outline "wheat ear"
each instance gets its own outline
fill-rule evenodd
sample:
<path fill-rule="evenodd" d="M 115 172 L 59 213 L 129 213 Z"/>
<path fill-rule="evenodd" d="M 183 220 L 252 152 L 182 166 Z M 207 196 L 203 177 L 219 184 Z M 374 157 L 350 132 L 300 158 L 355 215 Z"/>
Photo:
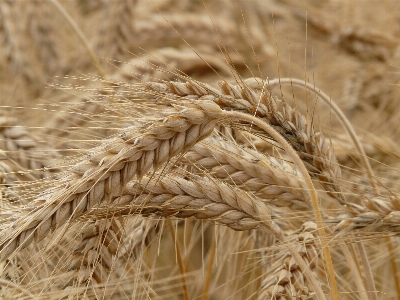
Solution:
<path fill-rule="evenodd" d="M 197 144 L 185 154 L 184 158 L 190 162 L 205 168 L 215 177 L 228 183 L 249 191 L 260 197 L 264 201 L 282 207 L 289 207 L 294 210 L 298 210 L 311 209 L 303 192 L 304 186 L 301 174 L 289 164 L 273 157 L 267 157 L 253 150 L 242 148 L 238 145 L 230 142 L 226 140 L 210 137 L 205 140 Z"/>
<path fill-rule="evenodd" d="M 2 206 L 3 209 L 11 208 L 12 202 L 18 199 L 18 191 L 15 186 L 18 181 L 17 177 L 14 173 L 15 169 L 14 166 L 7 161 L 8 159 L 7 155 L 2 151 L 0 149 L 0 198 L 3 201 Z"/>
<path fill-rule="evenodd" d="M 290 253 L 286 253 L 277 257 L 273 257 L 273 264 L 265 270 L 266 276 L 263 280 L 257 299 L 312 299 L 314 292 L 307 281 L 304 277 L 303 273 Z M 302 226 L 298 233 L 290 236 L 295 238 L 291 239 L 291 243 L 295 243 L 297 252 L 302 256 L 311 270 L 314 270 L 318 264 L 318 250 L 316 244 L 317 237 L 313 234 L 317 229 L 316 223 L 306 222 Z"/>
<path fill-rule="evenodd" d="M 109 215 L 108 219 L 102 219 L 95 221 L 89 221 L 79 233 L 79 242 L 74 250 L 71 259 L 68 258 L 68 269 L 74 272 L 73 276 L 65 288 L 72 290 L 73 285 L 77 292 L 84 290 L 75 288 L 86 284 L 93 280 L 94 284 L 106 283 L 112 280 L 112 277 L 119 278 L 125 274 L 126 264 L 134 263 L 139 258 L 142 253 L 150 244 L 158 232 L 160 227 L 157 220 L 147 220 L 140 217 L 141 216 L 124 221 Z"/>
<path fill-rule="evenodd" d="M 324 138 L 323 134 L 315 131 L 313 127 L 300 112 L 292 108 L 285 102 L 279 99 L 268 90 L 258 93 L 247 87 L 242 87 L 224 82 L 220 85 L 220 90 L 214 88 L 206 84 L 191 80 L 185 83 L 176 82 L 156 83 L 147 83 L 143 84 L 143 88 L 154 91 L 155 93 L 168 94 L 172 97 L 192 97 L 202 99 L 214 100 L 222 106 L 226 106 L 232 109 L 244 110 L 250 113 L 262 118 L 274 127 L 291 145 L 299 154 L 300 157 L 304 162 L 310 174 L 320 180 L 322 186 L 327 190 L 328 194 L 336 199 L 343 204 L 345 203 L 344 197 L 340 192 L 340 187 L 337 182 L 341 177 L 341 171 L 334 154 L 333 148 L 328 140 Z"/>
<path fill-rule="evenodd" d="M 267 220 L 271 216 L 266 206 L 262 205 L 260 200 L 252 197 L 239 189 L 232 190 L 231 186 L 218 182 L 199 178 L 190 181 L 176 176 L 172 177 L 167 175 L 160 178 L 160 174 L 155 174 L 154 178 L 144 177 L 139 183 L 134 181 L 127 184 L 123 194 L 119 199 L 115 200 L 115 204 L 122 207 L 121 213 L 125 210 L 132 211 L 132 213 L 138 214 L 146 216 L 154 214 L 165 217 L 172 216 L 183 218 L 194 216 L 199 219 L 204 219 L 215 220 L 236 230 L 248 230 L 260 226 L 260 220 Z M 124 208 L 125 205 L 131 206 Z"/>
<path fill-rule="evenodd" d="M 317 95 L 328 105 L 329 105 L 340 121 L 352 140 L 359 154 L 360 159 L 365 167 L 368 177 L 376 195 L 379 195 L 378 188 L 377 188 L 373 172 L 363 147 L 358 136 L 355 131 L 353 127 L 348 119 L 341 110 L 331 98 L 322 91 L 316 87 L 307 82 L 294 78 L 281 78 L 268 83 L 271 89 L 275 86 L 282 85 L 290 85 L 305 88 L 313 92 Z M 251 81 L 256 80 L 254 81 L 259 82 L 259 79 L 248 79 Z M 249 83 L 249 81 L 246 82 Z"/>
<path fill-rule="evenodd" d="M 352 204 L 349 208 L 347 214 L 342 215 L 335 219 L 329 222 L 338 222 L 335 229 L 337 231 L 348 231 L 354 229 L 362 229 L 373 232 L 389 232 L 398 233 L 400 230 L 400 198 L 397 196 L 392 196 L 388 198 L 376 197 L 363 200 L 361 205 Z"/>
<path fill-rule="evenodd" d="M 18 167 L 25 170 L 25 172 L 33 173 L 34 179 L 44 178 L 51 174 L 47 168 L 58 159 L 58 155 L 53 152 L 55 151 L 46 151 L 51 149 L 36 136 L 26 128 L 21 126 L 17 126 L 18 120 L 14 118 L 4 117 L 0 117 L 0 149 L 2 149 L 8 160 L 14 164 L 16 168 Z M 39 147 L 41 142 L 43 148 Z"/>
<path fill-rule="evenodd" d="M 106 282 L 110 273 L 117 277 L 119 276 L 118 272 L 122 271 L 123 268 L 117 264 L 115 258 L 117 254 L 122 236 L 123 230 L 122 225 L 119 221 L 111 217 L 110 219 L 104 219 L 87 224 L 80 235 L 80 242 L 77 248 L 74 249 L 71 259 L 69 261 L 69 270 L 74 270 L 76 273 L 76 284 L 79 285 L 92 279 L 98 283 Z"/>
<path fill-rule="evenodd" d="M 194 178 L 187 180 L 176 176 L 155 174 L 151 177 L 143 177 L 141 182 L 133 181 L 126 185 L 122 196 L 114 201 L 114 207 L 106 209 L 114 215 L 127 215 L 131 214 L 154 215 L 165 217 L 173 216 L 183 218 L 194 216 L 199 219 L 214 220 L 235 230 L 247 230 L 259 227 L 263 228 L 277 236 L 282 242 L 286 242 L 286 238 L 275 224 L 269 220 L 270 216 L 270 211 L 259 199 L 241 190 L 213 180 L 201 178 Z M 314 278 L 309 272 L 307 265 L 294 247 L 287 246 L 312 286 L 314 291 L 319 295 L 319 299 L 324 299 L 323 294 Z M 95 208 L 94 214 L 98 215 Z"/>
<path fill-rule="evenodd" d="M 58 186 L 49 190 L 37 199 L 24 208 L 21 213 L 15 216 L 2 226 L 0 236 L 1 249 L 0 255 L 3 260 L 18 249 L 23 248 L 33 240 L 40 241 L 51 231 L 78 217 L 84 212 L 105 199 L 108 201 L 119 195 L 125 184 L 136 175 L 141 177 L 152 168 L 156 169 L 176 155 L 183 153 L 196 143 L 210 134 L 220 118 L 224 116 L 223 112 L 215 103 L 208 101 L 203 101 L 173 110 L 169 117 L 157 122 L 147 130 L 141 133 L 127 130 L 111 140 L 105 142 L 99 147 L 89 151 L 88 156 L 71 168 L 60 181 Z"/>

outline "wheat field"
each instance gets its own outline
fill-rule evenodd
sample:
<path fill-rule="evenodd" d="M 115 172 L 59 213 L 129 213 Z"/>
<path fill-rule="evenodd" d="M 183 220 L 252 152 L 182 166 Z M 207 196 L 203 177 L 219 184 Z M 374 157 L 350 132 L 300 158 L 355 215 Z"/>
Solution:
<path fill-rule="evenodd" d="M 400 3 L 396 0 L 200 0 L 0 0 L 0 299 L 279 299 L 400 299 L 400 148 Z"/>

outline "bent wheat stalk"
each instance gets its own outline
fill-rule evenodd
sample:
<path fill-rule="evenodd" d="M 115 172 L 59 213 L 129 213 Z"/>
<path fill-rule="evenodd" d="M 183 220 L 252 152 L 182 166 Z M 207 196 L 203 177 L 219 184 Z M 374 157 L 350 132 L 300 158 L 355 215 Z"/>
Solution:
<path fill-rule="evenodd" d="M 362 146 L 361 142 L 353 127 L 347 118 L 342 111 L 332 99 L 322 91 L 316 87 L 305 81 L 299 79 L 293 78 L 280 78 L 268 82 L 269 89 L 273 89 L 275 86 L 282 85 L 291 85 L 305 88 L 320 96 L 323 101 L 330 106 L 333 111 L 341 122 L 343 126 L 350 136 L 359 154 L 360 159 L 363 164 L 369 179 L 370 183 L 373 188 L 376 195 L 379 195 L 378 189 L 375 181 L 374 174 L 364 149 Z M 254 78 L 250 78 L 244 82 L 254 87 L 259 86 L 260 83 L 263 82 L 262 79 Z"/>
<path fill-rule="evenodd" d="M 333 299 L 339 299 L 339 295 L 332 261 L 330 252 L 325 239 L 326 233 L 323 226 L 323 222 L 318 202 L 318 197 L 314 186 L 308 173 L 305 165 L 288 142 L 276 131 L 275 131 L 273 127 L 259 119 L 244 113 L 232 111 L 230 112 L 226 112 L 226 116 L 236 120 L 240 120 L 252 123 L 262 129 L 278 142 L 291 157 L 299 169 L 304 178 L 307 186 L 316 220 L 317 222 L 318 232 L 320 237 L 323 250 L 325 263 L 328 270 L 329 280 Z M 294 255 L 299 263 L 302 259 L 296 255 Z M 307 267 L 301 266 L 303 270 Z"/>
<path fill-rule="evenodd" d="M 355 131 L 353 127 L 347 118 L 336 104 L 336 103 L 329 98 L 324 92 L 307 82 L 297 79 L 287 78 L 279 79 L 275 81 L 275 85 L 282 84 L 288 84 L 300 86 L 310 90 L 323 99 L 331 108 L 339 119 L 353 141 L 356 148 L 359 154 L 360 159 L 363 164 L 370 182 L 375 194 L 375 196 L 379 196 L 378 188 L 375 180 L 373 171 L 370 164 L 363 147 L 362 146 L 358 136 Z M 367 281 L 371 290 L 376 291 L 371 294 L 372 299 L 377 299 L 377 295 L 376 290 L 366 255 L 366 252 L 363 245 L 360 243 L 359 245 L 360 253 L 366 272 Z"/>

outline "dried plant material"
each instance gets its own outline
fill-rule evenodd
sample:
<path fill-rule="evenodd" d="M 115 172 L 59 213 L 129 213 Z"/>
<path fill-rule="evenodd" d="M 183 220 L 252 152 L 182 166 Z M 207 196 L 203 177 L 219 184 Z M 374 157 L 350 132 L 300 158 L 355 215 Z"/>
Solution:
<path fill-rule="evenodd" d="M 356 56 L 360 59 L 365 60 L 371 60 L 388 61 L 393 55 L 398 44 L 396 37 L 381 31 L 358 27 L 346 27 L 342 25 L 340 21 L 329 16 L 316 14 L 315 9 L 308 7 L 306 12 L 297 8 L 294 12 L 296 16 L 312 28 L 325 35 L 330 36 L 332 42 L 351 54 Z"/>
<path fill-rule="evenodd" d="M 8 158 L 6 154 L 2 151 L 0 151 L 0 198 L 3 202 L 3 207 L 7 207 L 10 204 L 18 199 L 18 190 L 16 186 L 18 179 L 17 175 L 15 173 L 15 166 L 9 162 L 8 163 Z"/>
<path fill-rule="evenodd" d="M 340 167 L 336 160 L 333 149 L 329 141 L 325 138 L 321 132 L 316 132 L 309 121 L 297 110 L 292 108 L 285 102 L 267 90 L 259 93 L 245 86 L 230 85 L 226 82 L 220 83 L 220 91 L 208 85 L 193 81 L 189 81 L 185 83 L 171 82 L 162 84 L 156 83 L 147 83 L 146 87 L 155 92 L 182 97 L 190 96 L 202 99 L 207 99 L 216 101 L 222 105 L 233 109 L 244 110 L 263 118 L 275 128 L 279 133 L 285 137 L 299 154 L 300 158 L 303 160 L 311 175 L 317 177 L 330 196 L 334 197 L 343 203 L 344 199 L 340 193 L 340 189 L 337 182 L 341 176 Z"/>
<path fill-rule="evenodd" d="M 305 11 L 301 9 L 294 9 L 294 13 L 296 17 L 300 19 L 303 22 L 307 22 L 307 25 L 311 28 L 318 31 L 323 34 L 326 35 L 330 35 L 336 31 L 338 26 L 341 26 L 336 22 L 335 22 L 327 17 L 326 15 L 322 16 L 317 14 L 315 10 L 310 12 L 309 8 L 308 6 L 307 11 Z"/>
<path fill-rule="evenodd" d="M 213 138 L 209 138 L 203 142 L 197 144 L 184 156 L 188 161 L 198 166 L 206 168 L 212 175 L 219 179 L 248 191 L 271 204 L 282 207 L 287 207 L 297 210 L 310 209 L 307 198 L 302 191 L 305 184 L 301 179 L 302 175 L 289 164 L 284 161 L 271 157 L 266 157 L 253 150 L 241 148 L 235 144 Z"/>
<path fill-rule="evenodd" d="M 397 61 L 399 57 L 397 21 L 400 7 L 395 0 L 371 0 L 368 6 L 358 1 L 228 0 L 156 0 L 148 1 L 126 0 L 17 1 L 3 0 L 0 4 L 0 151 L 0 297 L 6 299 L 290 299 L 354 299 L 371 300 L 399 298 L 398 252 L 400 176 L 398 143 L 400 114 Z"/>
<path fill-rule="evenodd" d="M 69 269 L 76 270 L 76 284 L 80 284 L 86 282 L 91 278 L 99 283 L 107 281 L 112 269 L 122 271 L 121 267 L 114 261 L 118 251 L 118 246 L 121 240 L 122 224 L 116 220 L 100 220 L 86 225 L 81 234 L 81 241 L 78 248 L 74 249 L 72 257 L 69 263 Z M 112 272 L 117 276 L 119 274 Z"/>
<path fill-rule="evenodd" d="M 372 134 L 368 134 L 361 138 L 362 145 L 368 157 L 372 158 L 378 161 L 384 161 L 386 156 L 393 157 L 399 156 L 398 147 L 395 141 L 388 137 L 383 136 L 379 136 Z M 333 141 L 333 145 L 335 149 L 335 152 L 340 163 L 345 163 L 347 160 L 347 165 L 351 165 L 351 161 L 359 159 L 353 154 L 355 150 L 347 135 L 337 135 Z"/>
<path fill-rule="evenodd" d="M 258 200 L 238 189 L 234 189 L 228 185 L 203 179 L 197 179 L 190 181 L 175 177 L 159 179 L 159 175 L 156 174 L 155 180 L 145 177 L 140 184 L 132 182 L 126 186 L 126 194 L 116 201 L 117 205 L 131 205 L 126 210 L 143 215 L 148 215 L 155 214 L 166 217 L 171 215 L 181 218 L 185 218 L 193 216 L 200 219 L 204 219 L 215 220 L 236 230 L 247 230 L 259 227 L 261 221 L 268 221 L 270 218 L 270 214 L 266 206 L 259 204 Z"/>
<path fill-rule="evenodd" d="M 33 175 L 33 179 L 38 178 L 42 178 L 50 176 L 49 169 L 59 156 L 50 150 L 51 148 L 43 141 L 36 137 L 24 127 L 20 126 L 15 126 L 18 124 L 18 120 L 14 118 L 0 117 L 0 149 L 3 150 L 6 157 L 20 173 L 25 173 L 28 175 L 26 179 Z"/>
<path fill-rule="evenodd" d="M 1 257 L 7 257 L 18 248 L 25 246 L 34 240 L 39 242 L 51 231 L 60 227 L 71 219 L 77 218 L 84 212 L 105 199 L 113 198 L 120 193 L 127 181 L 136 176 L 141 177 L 152 168 L 156 169 L 173 157 L 186 151 L 194 144 L 211 133 L 218 119 L 224 116 L 221 110 L 215 103 L 204 101 L 193 106 L 189 105 L 181 110 L 170 111 L 170 117 L 160 121 L 142 133 L 128 130 L 122 133 L 117 137 L 103 143 L 100 147 L 93 149 L 86 159 L 76 164 L 60 181 L 57 187 L 50 189 L 37 199 L 24 208 L 24 212 L 19 216 L 13 216 L 12 220 L 8 220 L 8 224 L 3 224 Z M 6 228 L 14 228 L 21 225 L 22 233 L 14 238 L 8 233 Z M 31 218 L 26 218 L 26 213 L 31 213 Z"/>
<path fill-rule="evenodd" d="M 400 228 L 398 226 L 400 218 L 400 201 L 398 196 L 393 196 L 389 198 L 372 198 L 363 200 L 361 205 L 357 205 L 353 204 L 349 210 L 348 214 L 339 216 L 337 225 L 335 230 L 345 230 L 346 231 L 354 229 L 359 229 L 361 228 L 373 232 L 398 232 Z"/>
<path fill-rule="evenodd" d="M 54 20 L 55 11 L 53 11 L 51 5 L 46 2 L 38 0 L 34 0 L 29 2 L 27 9 L 29 12 L 29 31 L 39 59 L 43 64 L 47 74 L 52 74 L 63 73 L 59 70 L 65 71 L 62 60 L 57 47 L 57 36 L 56 23 Z"/>
<path fill-rule="evenodd" d="M 11 1 L 5 0 L 0 5 L 0 10 L 2 33 L 2 41 L 7 59 L 11 62 L 12 69 L 16 74 L 20 74 L 34 89 L 44 86 L 45 75 L 51 75 L 65 73 L 66 70 L 64 64 L 63 59 L 57 46 L 57 32 L 55 24 L 52 20 L 53 12 L 50 5 L 42 1 Z M 18 19 L 18 22 L 13 21 Z"/>

